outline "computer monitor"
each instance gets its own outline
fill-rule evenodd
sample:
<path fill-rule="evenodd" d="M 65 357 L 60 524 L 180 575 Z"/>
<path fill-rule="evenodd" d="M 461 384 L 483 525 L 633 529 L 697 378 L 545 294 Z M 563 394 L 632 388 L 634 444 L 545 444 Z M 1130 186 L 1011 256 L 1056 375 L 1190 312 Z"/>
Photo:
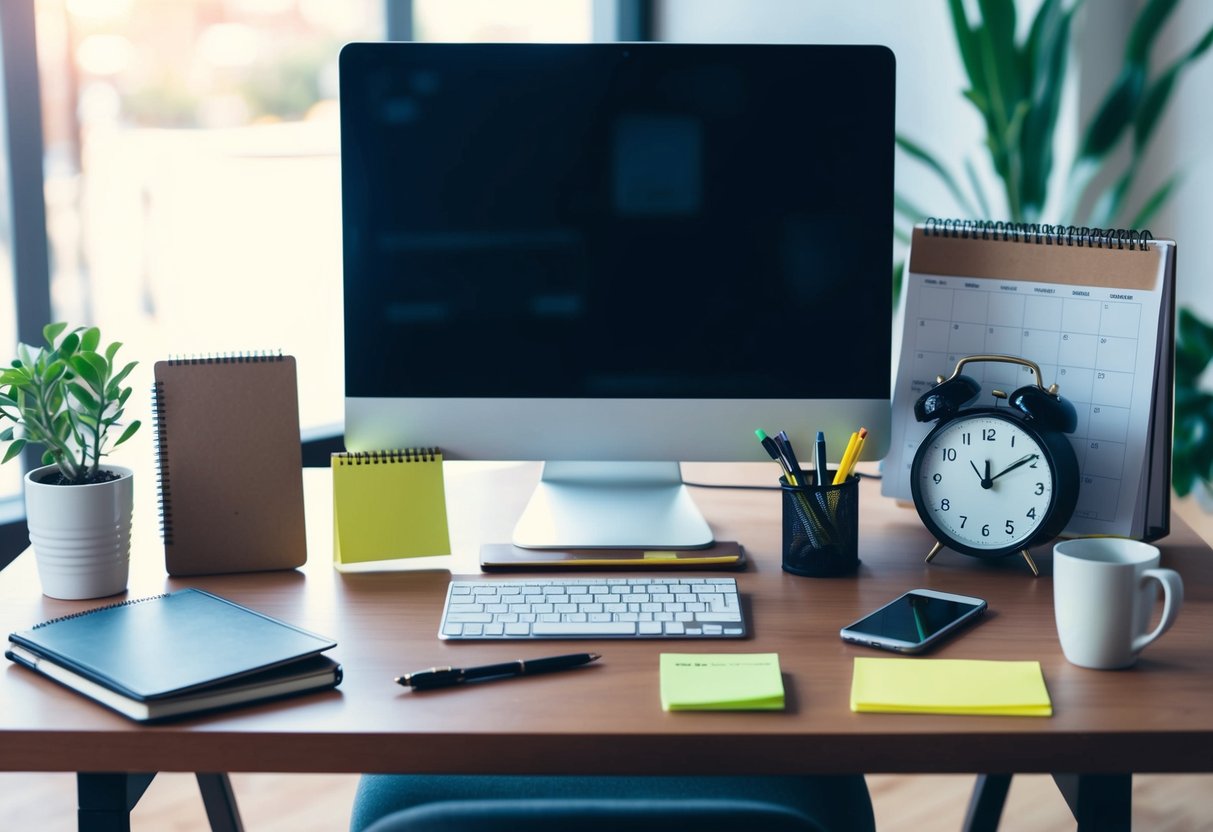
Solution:
<path fill-rule="evenodd" d="M 447 459 L 545 459 L 544 475 L 513 540 L 521 546 L 691 548 L 711 544 L 712 533 L 680 481 L 679 461 L 767 459 L 753 431 L 785 429 L 806 457 L 817 430 L 824 430 L 835 462 L 852 431 L 864 424 L 870 431 L 865 457 L 884 455 L 889 422 L 895 60 L 878 46 L 573 44 L 348 44 L 340 55 L 346 411 L 346 443 L 350 451 L 437 445 Z"/>

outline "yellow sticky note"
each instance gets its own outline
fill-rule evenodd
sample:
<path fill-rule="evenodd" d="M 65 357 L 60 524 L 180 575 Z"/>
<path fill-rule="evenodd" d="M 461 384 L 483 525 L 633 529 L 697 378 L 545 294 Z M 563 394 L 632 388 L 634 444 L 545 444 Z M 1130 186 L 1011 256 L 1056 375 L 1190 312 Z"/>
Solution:
<path fill-rule="evenodd" d="M 784 708 L 784 691 L 777 653 L 735 654 L 664 654 L 660 654 L 660 687 L 662 706 L 665 711 L 706 710 L 780 710 Z"/>
<path fill-rule="evenodd" d="M 852 711 L 988 715 L 1052 716 L 1052 708 L 1039 661 L 939 660 L 911 658 L 855 658 L 850 706 Z"/>
<path fill-rule="evenodd" d="M 332 454 L 333 488 L 334 560 L 339 564 L 450 554 L 441 454 L 435 448 L 381 452 Z"/>

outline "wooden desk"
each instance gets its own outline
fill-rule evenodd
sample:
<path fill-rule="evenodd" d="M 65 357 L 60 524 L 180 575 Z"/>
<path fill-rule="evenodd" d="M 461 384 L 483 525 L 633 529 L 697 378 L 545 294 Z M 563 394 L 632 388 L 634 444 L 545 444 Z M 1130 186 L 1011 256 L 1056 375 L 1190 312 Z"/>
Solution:
<path fill-rule="evenodd" d="M 339 640 L 331 655 L 345 665 L 345 682 L 335 691 L 154 727 L 142 727 L 13 664 L 0 669 L 0 770 L 136 772 L 153 771 L 635 773 L 933 772 L 1076 772 L 1125 776 L 1130 772 L 1213 771 L 1213 552 L 1180 520 L 1162 545 L 1164 565 L 1182 572 L 1187 598 L 1177 624 L 1130 670 L 1104 673 L 1071 666 L 1062 657 L 1053 621 L 1049 547 L 1034 552 L 1043 576 L 1034 580 L 1017 557 L 991 566 L 945 551 L 929 567 L 922 562 L 931 541 L 913 511 L 880 498 L 877 483 L 862 485 L 861 573 L 854 579 L 807 579 L 780 571 L 779 497 L 775 491 L 693 490 L 717 537 L 743 541 L 753 563 L 737 576 L 752 638 L 746 641 L 579 641 L 605 658 L 586 670 L 417 694 L 392 683 L 401 672 L 433 665 L 471 665 L 554 652 L 552 642 L 443 643 L 435 638 L 448 572 L 427 571 L 338 574 L 330 566 L 331 526 L 328 471 L 308 471 L 309 564 L 302 571 L 168 580 L 149 502 L 139 502 L 130 598 L 196 585 Z M 875 653 L 839 641 L 839 627 L 913 586 L 984 596 L 991 606 L 987 620 L 935 652 L 935 658 L 1040 659 L 1056 711 L 1053 719 L 857 714 L 848 709 L 852 658 Z M 785 676 L 788 709 L 782 713 L 664 713 L 659 705 L 657 655 L 663 650 L 779 652 Z M 504 541 L 539 471 L 535 465 L 475 465 L 448 463 L 447 482 L 455 571 L 474 571 L 480 541 Z M 106 602 L 61 602 L 40 596 L 32 554 L 26 553 L 0 574 L 0 625 L 6 632 Z M 770 483 L 772 465 L 686 465 L 689 481 Z"/>

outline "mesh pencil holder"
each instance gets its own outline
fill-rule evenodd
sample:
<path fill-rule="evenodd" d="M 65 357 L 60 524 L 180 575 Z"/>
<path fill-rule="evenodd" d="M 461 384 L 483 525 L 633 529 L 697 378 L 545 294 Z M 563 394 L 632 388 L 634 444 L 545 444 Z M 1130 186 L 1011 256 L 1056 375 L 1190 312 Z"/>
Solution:
<path fill-rule="evenodd" d="M 812 577 L 833 577 L 853 574 L 858 568 L 858 530 L 859 500 L 858 477 L 851 477 L 840 485 L 790 485 L 781 477 L 783 532 L 782 569 L 793 574 Z"/>

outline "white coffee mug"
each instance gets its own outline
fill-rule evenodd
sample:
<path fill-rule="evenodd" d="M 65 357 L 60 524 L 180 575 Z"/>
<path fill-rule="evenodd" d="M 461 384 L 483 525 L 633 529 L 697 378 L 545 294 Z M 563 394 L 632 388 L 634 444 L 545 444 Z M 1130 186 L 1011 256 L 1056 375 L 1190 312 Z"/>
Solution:
<path fill-rule="evenodd" d="M 1054 547 L 1053 568 L 1055 615 L 1059 637 L 1064 654 L 1071 663 L 1087 668 L 1114 669 L 1132 665 L 1141 651 L 1170 628 L 1176 619 L 1183 600 L 1183 581 L 1175 570 L 1158 568 L 1160 557 L 1157 547 L 1138 541 L 1114 538 L 1087 538 L 1064 541 Z M 1160 621 L 1152 632 L 1146 632 L 1157 597 L 1157 584 L 1163 588 L 1163 609 Z"/>

